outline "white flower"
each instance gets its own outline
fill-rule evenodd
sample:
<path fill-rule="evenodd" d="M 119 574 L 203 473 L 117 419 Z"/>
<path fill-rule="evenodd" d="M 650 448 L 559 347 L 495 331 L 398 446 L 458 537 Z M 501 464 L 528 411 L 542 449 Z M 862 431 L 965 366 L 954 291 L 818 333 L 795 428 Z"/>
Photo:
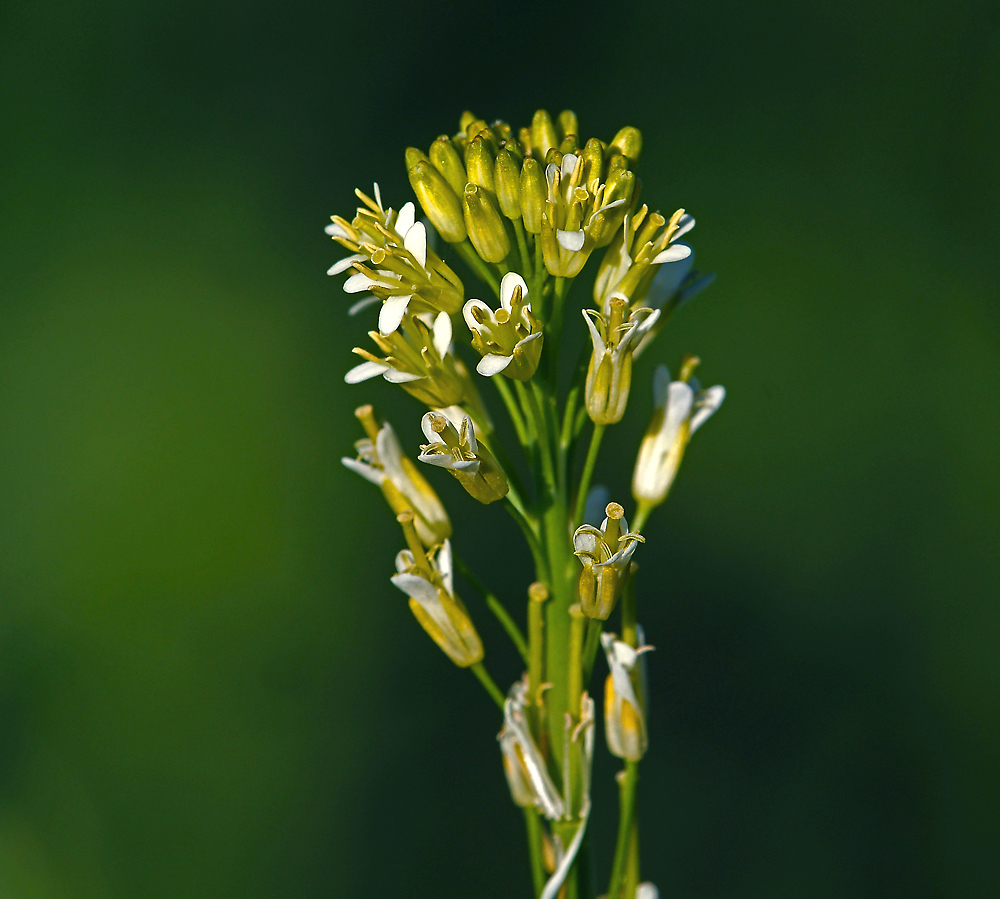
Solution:
<path fill-rule="evenodd" d="M 480 299 L 469 299 L 463 309 L 464 318 L 472 333 L 472 346 L 483 356 L 476 368 L 480 375 L 489 376 L 501 373 L 521 381 L 531 378 L 537 368 L 542 348 L 542 325 L 532 313 L 528 297 L 528 288 L 523 278 L 515 272 L 507 272 L 500 284 L 500 308 L 496 313 Z"/>
<path fill-rule="evenodd" d="M 637 629 L 639 634 L 638 649 L 616 638 L 614 634 L 602 633 L 601 639 L 610 671 L 605 683 L 605 733 L 609 751 L 617 757 L 637 761 L 644 755 L 648 742 L 643 698 L 636 693 L 636 680 L 644 693 L 644 668 L 640 661 L 642 656 L 653 648 L 644 644 L 641 629 Z"/>
<path fill-rule="evenodd" d="M 654 373 L 653 390 L 655 407 L 653 416 L 640 447 L 633 476 L 632 490 L 635 500 L 654 507 L 664 501 L 672 485 L 687 445 L 692 435 L 721 405 L 725 397 L 725 389 L 719 384 L 700 392 L 697 382 L 671 381 L 667 366 L 659 366 Z"/>
<path fill-rule="evenodd" d="M 438 496 L 411 460 L 403 452 L 398 439 L 388 421 L 378 428 L 371 406 L 361 406 L 355 413 L 365 426 L 367 431 L 376 433 L 374 439 L 370 437 L 355 442 L 358 458 L 343 457 L 341 461 L 345 466 L 381 488 L 393 510 L 398 513 L 410 508 L 415 514 L 414 524 L 420 537 L 426 546 L 431 546 L 451 536 L 452 528 L 447 514 Z"/>
<path fill-rule="evenodd" d="M 595 423 L 605 425 L 618 422 L 624 415 L 630 389 L 633 355 L 636 346 L 653 327 L 660 315 L 659 309 L 638 308 L 625 319 L 628 303 L 624 297 L 614 297 L 610 304 L 610 315 L 606 317 L 601 312 L 591 309 L 582 310 L 590 333 L 593 349 L 585 384 L 585 397 L 588 414 Z"/>
<path fill-rule="evenodd" d="M 400 552 L 396 558 L 397 574 L 390 578 L 393 584 L 410 597 L 410 607 L 419 623 L 445 653 L 460 667 L 467 667 L 483 659 L 483 647 L 466 609 L 454 592 L 450 541 L 445 540 L 436 553 L 423 553 L 418 546 Z M 405 530 L 413 519 L 406 520 L 404 512 L 399 518 Z"/>
<path fill-rule="evenodd" d="M 574 550 L 584 567 L 579 584 L 580 603 L 584 614 L 592 618 L 607 620 L 627 581 L 631 559 L 638 544 L 645 541 L 641 534 L 629 531 L 622 506 L 617 503 L 608 503 L 605 512 L 606 516 L 599 528 L 586 524 L 577 529 L 573 538 Z"/>
<path fill-rule="evenodd" d="M 659 894 L 658 890 L 654 884 L 650 882 L 643 882 L 638 885 L 635 894 L 635 899 L 659 899 Z"/>
<path fill-rule="evenodd" d="M 508 493 L 509 486 L 505 475 L 486 446 L 478 441 L 471 417 L 466 415 L 459 430 L 443 413 L 431 411 L 422 416 L 421 427 L 429 443 L 422 446 L 419 461 L 447 469 L 474 498 L 485 504 L 501 499 Z"/>

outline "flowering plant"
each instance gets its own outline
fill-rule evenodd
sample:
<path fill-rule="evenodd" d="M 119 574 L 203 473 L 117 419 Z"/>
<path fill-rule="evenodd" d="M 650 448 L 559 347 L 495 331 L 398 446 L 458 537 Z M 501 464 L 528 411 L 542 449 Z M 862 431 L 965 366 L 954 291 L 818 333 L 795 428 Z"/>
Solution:
<path fill-rule="evenodd" d="M 344 464 L 381 488 L 401 527 L 406 548 L 398 552 L 392 583 L 407 595 L 416 620 L 454 663 L 474 673 L 501 711 L 500 754 L 514 804 L 523 809 L 535 898 L 592 897 L 595 892 L 586 863 L 596 706 L 590 694 L 594 660 L 603 647 L 609 671 L 604 687 L 604 734 L 608 751 L 621 759 L 619 823 L 606 899 L 654 899 L 655 886 L 641 880 L 636 801 L 638 765 L 647 749 L 645 661 L 649 650 L 638 622 L 634 557 L 645 538 L 640 533 L 651 512 L 668 496 L 691 436 L 721 405 L 726 391 L 718 385 L 702 391 L 692 376 L 699 359 L 685 356 L 676 381 L 662 365 L 654 374 L 655 411 L 638 453 L 631 489 L 636 507 L 631 529 L 619 502 L 603 502 L 603 517 L 587 508 L 604 429 L 624 418 L 630 392 L 634 359 L 653 342 L 674 310 L 712 280 L 693 271 L 693 251 L 684 238 L 696 223 L 682 208 L 667 217 L 639 202 L 640 184 L 634 172 L 643 141 L 637 128 L 624 127 L 609 141 L 581 138 L 575 114 L 564 110 L 555 121 L 542 109 L 520 131 L 464 113 L 457 135 L 438 137 L 426 152 L 410 147 L 405 156 L 409 179 L 426 219 L 418 222 L 415 204 L 386 208 L 377 184 L 350 221 L 335 215 L 325 231 L 349 253 L 329 269 L 331 275 L 350 272 L 343 289 L 365 295 L 348 310 L 352 315 L 377 307 L 377 325 L 368 335 L 382 355 L 356 347 L 362 361 L 345 375 L 352 385 L 379 376 L 409 393 L 423 407 L 418 461 L 450 472 L 475 501 L 502 504 L 521 529 L 533 570 L 526 577 L 525 625 L 463 565 L 455 547 L 462 543 L 441 501 L 388 423 L 379 423 L 370 404 L 355 412 L 367 434 Z M 504 694 L 484 666 L 484 645 L 454 584 L 455 569 L 486 601 L 521 655 L 524 671 Z M 587 335 L 570 379 L 560 367 L 560 353 L 571 286 L 592 256 L 597 260 L 591 307 L 581 309 Z M 503 446 L 476 378 L 488 378 L 518 437 L 516 456 Z M 448 261 L 458 257 L 483 284 L 471 297 Z M 618 607 L 620 636 L 605 627 Z M 480 299 L 483 287 L 497 302 Z"/>

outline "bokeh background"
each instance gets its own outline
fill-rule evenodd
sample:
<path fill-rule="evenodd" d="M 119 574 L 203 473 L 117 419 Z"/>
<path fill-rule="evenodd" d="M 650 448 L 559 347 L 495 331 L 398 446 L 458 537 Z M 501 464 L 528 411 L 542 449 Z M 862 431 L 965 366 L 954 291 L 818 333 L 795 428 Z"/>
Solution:
<path fill-rule="evenodd" d="M 386 579 L 401 538 L 375 491 L 339 466 L 359 432 L 350 410 L 371 399 L 414 448 L 417 409 L 380 382 L 349 389 L 342 381 L 364 324 L 345 317 L 347 299 L 324 271 L 340 255 L 321 231 L 330 214 L 354 210 L 353 188 L 377 180 L 394 206 L 409 198 L 401 150 L 455 129 L 462 109 L 523 124 L 537 106 L 575 108 L 586 133 L 608 138 L 625 122 L 643 129 L 645 199 L 696 213 L 699 265 L 718 272 L 718 282 L 678 315 L 639 369 L 628 422 L 604 442 L 602 479 L 623 494 L 650 402 L 646 387 L 653 363 L 699 352 L 704 379 L 728 386 L 727 405 L 696 439 L 670 503 L 648 524 L 640 577 L 654 701 L 642 799 L 645 873 L 669 897 L 957 897 L 998 895 L 1000 548 L 997 94 L 1000 87 L 1000 17 L 996 3 L 882 0 L 853 8 L 821 3 L 424 4 L 36 2 L 0 6 L 0 898 L 5 899 L 528 895 L 520 815 L 510 806 L 496 748 L 497 715 L 474 683 L 430 644 Z M 496 511 L 473 509 L 449 482 L 441 486 L 460 526 L 459 547 L 511 599 L 527 584 L 516 533 Z M 497 680 L 511 682 L 518 668 L 469 590 Z M 601 755 L 595 837 L 609 840 L 614 827 L 612 765 Z"/>

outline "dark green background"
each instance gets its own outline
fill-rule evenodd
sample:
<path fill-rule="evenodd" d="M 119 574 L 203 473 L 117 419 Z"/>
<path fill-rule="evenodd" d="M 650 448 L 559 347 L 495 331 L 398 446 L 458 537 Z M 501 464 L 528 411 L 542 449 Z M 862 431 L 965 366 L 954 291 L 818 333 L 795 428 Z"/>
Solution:
<path fill-rule="evenodd" d="M 0 8 L 0 898 L 526 896 L 520 815 L 510 806 L 494 740 L 500 722 L 474 683 L 430 644 L 387 579 L 401 537 L 375 491 L 338 464 L 359 432 L 350 409 L 373 399 L 414 451 L 418 408 L 380 382 L 348 389 L 341 381 L 364 323 L 344 317 L 348 300 L 324 270 L 340 255 L 321 231 L 331 213 L 353 211 L 352 189 L 378 179 L 392 205 L 409 198 L 401 150 L 455 129 L 462 108 L 523 124 L 536 106 L 575 108 L 585 132 L 608 138 L 625 122 L 644 130 L 644 196 L 659 208 L 692 210 L 700 264 L 719 273 L 718 283 L 678 315 L 638 371 L 628 422 L 604 444 L 602 476 L 622 496 L 650 403 L 646 385 L 654 362 L 698 351 L 704 379 L 730 390 L 724 409 L 696 438 L 671 501 L 648 525 L 640 578 L 652 676 L 652 742 L 641 790 L 646 872 L 666 897 L 957 897 L 998 895 L 998 418 L 998 127 L 1000 16 L 992 3 L 756 4 L 363 4 L 38 3 Z M 530 577 L 515 533 L 494 510 L 474 509 L 449 483 L 442 486 L 459 526 L 456 544 L 511 598 Z M 606 846 L 614 827 L 612 766 L 601 748 L 594 833 Z M 465 591 L 502 684 L 519 673 L 474 595 Z"/>

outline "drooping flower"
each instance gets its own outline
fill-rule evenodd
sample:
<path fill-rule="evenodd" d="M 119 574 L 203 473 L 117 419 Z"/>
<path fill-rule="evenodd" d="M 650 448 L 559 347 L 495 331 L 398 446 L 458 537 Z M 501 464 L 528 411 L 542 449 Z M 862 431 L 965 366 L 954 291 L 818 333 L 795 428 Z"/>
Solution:
<path fill-rule="evenodd" d="M 461 308 L 464 292 L 462 282 L 428 245 L 426 229 L 421 222 L 415 222 L 415 205 L 409 201 L 397 212 L 384 208 L 377 183 L 374 200 L 360 191 L 355 192 L 364 204 L 351 223 L 336 215 L 325 231 L 351 252 L 328 270 L 332 276 L 354 268 L 344 287 L 347 293 L 369 292 L 382 301 L 379 319 L 379 331 L 386 336 L 398 328 L 406 312 L 417 313 L 445 311 L 451 315 Z M 349 310 L 354 313 L 369 304 L 370 300 L 362 300 Z"/>
<path fill-rule="evenodd" d="M 608 503 L 605 511 L 606 517 L 599 528 L 586 524 L 577 529 L 573 537 L 574 551 L 584 567 L 580 576 L 579 587 L 580 604 L 585 615 L 605 621 L 610 615 L 616 601 L 622 592 L 628 577 L 631 558 L 638 544 L 645 541 L 641 534 L 629 531 L 623 508 L 619 503 Z"/>
<path fill-rule="evenodd" d="M 343 457 L 341 461 L 347 467 L 381 488 L 390 506 L 397 514 L 411 509 L 414 514 L 414 524 L 422 542 L 429 547 L 450 537 L 452 533 L 451 522 L 438 496 L 410 458 L 405 455 L 394 431 L 388 421 L 378 426 L 371 405 L 364 405 L 355 410 L 355 414 L 366 430 L 368 437 L 356 442 L 357 458 Z"/>
<path fill-rule="evenodd" d="M 691 358 L 686 361 L 681 380 L 671 381 L 667 366 L 659 366 L 653 374 L 654 413 L 639 449 L 633 476 L 632 490 L 635 500 L 654 508 L 665 500 L 675 478 L 689 440 L 694 433 L 721 405 L 725 397 L 725 388 L 719 384 L 701 391 L 696 380 L 687 381 L 698 360 Z"/>
<path fill-rule="evenodd" d="M 421 422 L 422 431 L 430 443 L 422 446 L 418 459 L 423 462 L 445 468 L 457 479 L 471 496 L 485 504 L 501 499 L 508 493 L 509 487 L 506 476 L 487 447 L 478 441 L 471 417 L 466 416 L 459 431 L 445 415 L 439 412 L 431 411 L 424 415 Z"/>
<path fill-rule="evenodd" d="M 593 349 L 585 384 L 586 408 L 591 419 L 597 424 L 606 425 L 618 422 L 624 415 L 630 389 L 633 355 L 636 346 L 655 324 L 660 314 L 659 310 L 639 308 L 626 317 L 628 302 L 624 297 L 616 297 L 611 300 L 609 317 L 593 309 L 582 309 L 590 333 Z"/>
<path fill-rule="evenodd" d="M 518 273 L 508 272 L 500 283 L 500 308 L 494 313 L 487 304 L 478 299 L 471 299 L 464 305 L 463 316 L 472 333 L 473 348 L 483 356 L 476 368 L 479 374 L 489 377 L 500 373 L 517 380 L 528 380 L 535 372 L 539 362 L 543 340 L 542 325 L 532 313 L 525 281 Z"/>
<path fill-rule="evenodd" d="M 610 671 L 605 684 L 605 733 L 609 751 L 617 757 L 637 761 L 644 755 L 648 742 L 645 714 L 645 676 L 643 655 L 654 647 L 646 646 L 639 627 L 638 649 L 608 633 L 602 633 L 601 639 Z"/>
<path fill-rule="evenodd" d="M 482 643 L 461 600 L 454 591 L 450 541 L 446 540 L 436 549 L 425 552 L 413 526 L 413 513 L 405 512 L 397 516 L 403 528 L 410 548 L 399 552 L 396 558 L 397 573 L 390 578 L 394 585 L 408 595 L 411 610 L 425 631 L 458 667 L 467 667 L 481 661 L 484 655 Z"/>

